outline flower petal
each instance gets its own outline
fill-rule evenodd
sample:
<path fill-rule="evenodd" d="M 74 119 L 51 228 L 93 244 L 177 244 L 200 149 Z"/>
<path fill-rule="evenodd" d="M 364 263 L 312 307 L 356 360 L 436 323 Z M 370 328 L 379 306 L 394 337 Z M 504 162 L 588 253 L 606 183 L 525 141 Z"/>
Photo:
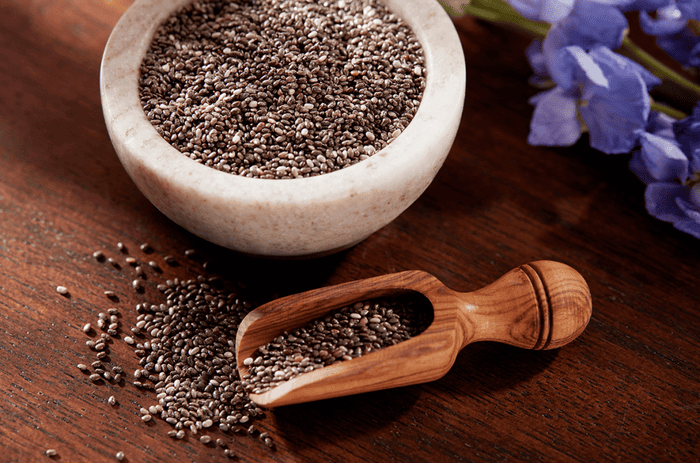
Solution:
<path fill-rule="evenodd" d="M 666 114 L 656 111 L 651 111 L 647 123 L 646 131 L 653 134 L 675 142 L 675 135 L 673 131 L 673 124 L 677 121 Z"/>
<path fill-rule="evenodd" d="M 608 154 L 617 154 L 628 153 L 635 147 L 639 134 L 646 126 L 650 110 L 650 100 L 646 84 L 633 66 L 626 60 L 617 58 L 615 54 L 604 47 L 598 47 L 589 54 L 602 70 L 609 83 L 607 89 L 585 81 L 582 88 L 582 104 L 580 111 L 589 129 L 591 147 Z"/>
<path fill-rule="evenodd" d="M 604 46 L 596 46 L 590 52 L 590 56 L 597 64 L 605 69 L 605 65 L 609 69 L 618 69 L 620 73 L 628 74 L 634 72 L 638 74 L 644 82 L 648 90 L 657 85 L 661 84 L 661 80 L 635 61 L 617 53 Z"/>
<path fill-rule="evenodd" d="M 546 22 L 553 23 L 562 19 L 570 13 L 574 5 L 575 0 L 544 0 L 538 19 Z"/>
<path fill-rule="evenodd" d="M 571 90 L 576 87 L 583 81 L 587 79 L 594 84 L 603 87 L 608 87 L 608 81 L 600 67 L 596 63 L 580 46 L 567 46 L 557 52 L 555 58 L 549 67 L 550 73 L 554 81 L 560 86 L 566 90 Z"/>
<path fill-rule="evenodd" d="M 695 159 L 696 152 L 700 151 L 700 105 L 697 105 L 693 110 L 692 114 L 686 118 L 678 121 L 673 124 L 673 128 L 676 139 L 681 149 L 691 160 L 691 161 Z"/>
<path fill-rule="evenodd" d="M 526 56 L 533 71 L 536 75 L 541 76 L 548 76 L 542 45 L 542 43 L 540 40 L 534 39 L 525 50 Z"/>
<path fill-rule="evenodd" d="M 553 24 L 547 34 L 543 43 L 543 51 L 547 68 L 552 79 L 569 91 L 579 74 L 572 73 L 574 64 L 582 69 L 589 69 L 591 65 L 581 64 L 579 53 L 571 50 L 567 52 L 561 51 L 570 46 L 576 47 L 584 52 L 600 45 L 615 49 L 621 45 L 623 36 L 628 24 L 623 14 L 613 6 L 603 5 L 587 0 L 580 0 L 575 3 L 573 10 L 567 17 Z M 563 64 L 562 59 L 566 60 Z"/>
<path fill-rule="evenodd" d="M 654 178 L 649 172 L 642 158 L 642 154 L 640 150 L 636 150 L 633 154 L 629 162 L 628 166 L 633 173 L 645 184 L 649 185 L 648 184 L 656 182 Z"/>
<path fill-rule="evenodd" d="M 543 21 L 551 23 L 558 21 L 567 16 L 573 7 L 574 0 L 508 0 L 508 3 L 517 11 L 526 18 L 530 19 Z"/>
<path fill-rule="evenodd" d="M 654 217 L 660 220 L 673 223 L 686 219 L 686 215 L 684 211 L 678 204 L 675 198 L 687 198 L 689 188 L 675 183 L 665 183 L 659 182 L 649 184 L 645 191 L 645 199 L 648 212 Z"/>
<path fill-rule="evenodd" d="M 681 12 L 684 17 L 688 19 L 700 20 L 700 3 L 696 0 L 676 0 L 677 7 Z"/>
<path fill-rule="evenodd" d="M 700 38 L 695 35 L 690 29 L 686 27 L 673 34 L 664 35 L 658 36 L 656 41 L 657 45 L 683 66 L 689 65 L 697 53 L 694 49 L 700 42 Z"/>
<path fill-rule="evenodd" d="M 695 173 L 696 175 L 700 176 L 700 150 L 696 150 L 689 156 L 690 162 L 690 171 Z"/>
<path fill-rule="evenodd" d="M 690 234 L 696 238 L 700 238 L 700 223 L 692 219 L 685 219 L 674 223 L 674 227 L 680 231 Z"/>
<path fill-rule="evenodd" d="M 683 183 L 688 177 L 689 160 L 681 150 L 677 144 L 664 138 L 643 131 L 640 136 L 642 159 L 650 175 L 657 181 L 668 181 L 679 180 Z"/>
<path fill-rule="evenodd" d="M 557 87 L 549 91 L 541 93 L 531 99 L 536 105 L 530 125 L 531 130 L 528 139 L 528 143 L 534 146 L 571 146 L 580 138 L 581 132 L 580 125 L 576 117 L 576 99 L 561 88 Z"/>
<path fill-rule="evenodd" d="M 673 4 L 673 0 L 629 0 L 617 5 L 620 10 L 624 12 L 637 11 L 654 11 L 668 6 Z"/>
<path fill-rule="evenodd" d="M 681 17 L 668 19 L 666 18 L 656 19 L 652 19 L 650 15 L 645 11 L 639 11 L 639 21 L 641 29 L 647 34 L 655 36 L 674 34 L 679 32 L 685 28 L 687 21 L 687 19 Z"/>
<path fill-rule="evenodd" d="M 676 197 L 676 202 L 685 215 L 685 218 L 679 220 L 673 223 L 675 227 L 679 230 L 690 234 L 700 239 L 700 209 L 694 204 L 680 197 Z"/>
<path fill-rule="evenodd" d="M 579 0 L 575 4 L 570 14 L 561 21 L 566 36 L 568 41 L 567 45 L 577 45 L 587 50 L 598 45 L 603 45 L 615 50 L 621 46 L 625 30 L 629 28 L 627 20 L 617 7 L 613 5 L 605 5 L 595 1 L 585 0 Z"/>

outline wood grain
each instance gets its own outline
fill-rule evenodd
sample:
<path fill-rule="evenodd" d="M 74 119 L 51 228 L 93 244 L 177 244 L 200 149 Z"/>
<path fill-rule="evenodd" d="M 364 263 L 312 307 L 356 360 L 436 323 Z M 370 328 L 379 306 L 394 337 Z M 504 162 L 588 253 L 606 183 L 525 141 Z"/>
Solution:
<path fill-rule="evenodd" d="M 699 461 L 700 393 L 699 242 L 650 217 L 645 211 L 642 184 L 628 171 L 628 156 L 606 156 L 587 148 L 587 139 L 569 149 L 532 148 L 526 144 L 532 107 L 526 101 L 537 91 L 526 84 L 530 71 L 523 52 L 529 40 L 512 32 L 464 17 L 456 21 L 466 57 L 468 80 L 464 114 L 455 145 L 442 170 L 421 199 L 395 221 L 349 251 L 325 258 L 306 261 L 272 261 L 240 256 L 208 244 L 175 226 L 145 200 L 119 165 L 103 124 L 99 98 L 98 71 L 103 45 L 129 0 L 6 0 L 0 3 L 0 370 L 0 460 L 4 462 L 48 461 L 44 449 L 55 448 L 63 462 L 111 461 L 121 449 L 129 462 L 227 461 L 220 450 L 191 439 L 177 442 L 164 435 L 171 427 L 159 420 L 149 425 L 140 421 L 138 408 L 155 400 L 154 394 L 126 385 L 91 384 L 74 364 L 92 360 L 81 327 L 114 304 L 119 307 L 125 328 L 135 321 L 135 303 L 159 300 L 155 284 L 163 278 L 189 278 L 200 273 L 217 275 L 254 306 L 291 293 L 406 270 L 427 271 L 455 291 L 476 291 L 523 262 L 557 260 L 581 272 L 590 288 L 595 313 L 584 333 L 564 349 L 532 351 L 490 342 L 467 345 L 444 378 L 430 383 L 274 409 L 255 424 L 275 438 L 276 450 L 272 452 L 255 437 L 222 434 L 241 461 L 316 462 L 381 461 Z M 143 295 L 130 288 L 133 268 L 96 262 L 90 255 L 98 249 L 117 257 L 116 242 L 126 243 L 131 255 L 160 262 L 164 273 L 151 272 Z M 110 357 L 131 372 L 138 360 L 123 342 L 114 342 Z M 198 261 L 181 257 L 188 248 L 199 249 Z M 120 302 L 108 302 L 102 291 L 116 290 Z M 177 256 L 180 265 L 173 268 L 163 263 L 166 255 Z M 143 256 L 138 247 L 150 242 L 155 252 Z M 55 292 L 57 284 L 69 288 L 69 298 Z M 112 408 L 105 401 L 114 394 L 120 405 Z"/>

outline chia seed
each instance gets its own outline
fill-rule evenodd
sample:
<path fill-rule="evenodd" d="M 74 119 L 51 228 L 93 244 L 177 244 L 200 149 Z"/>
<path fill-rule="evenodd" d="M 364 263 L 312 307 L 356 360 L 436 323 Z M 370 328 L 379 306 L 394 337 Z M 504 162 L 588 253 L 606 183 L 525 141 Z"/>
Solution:
<path fill-rule="evenodd" d="M 249 398 L 242 385 L 235 358 L 235 335 L 241 321 L 253 307 L 236 294 L 220 289 L 219 278 L 202 276 L 187 280 L 181 279 L 163 280 L 158 286 L 160 299 L 152 303 L 140 302 L 135 307 L 135 322 L 114 306 L 97 315 L 97 326 L 101 329 L 112 329 L 116 334 L 122 317 L 135 325 L 132 331 L 137 338 L 123 335 L 124 344 L 131 346 L 139 364 L 133 372 L 133 385 L 141 391 L 152 391 L 156 402 L 142 407 L 140 417 L 147 424 L 161 418 L 173 427 L 171 437 L 183 440 L 187 431 L 194 435 L 204 431 L 227 432 L 240 424 L 251 422 L 263 413 Z M 121 382 L 123 370 L 108 358 L 109 344 L 119 337 L 106 336 L 87 340 L 86 345 L 95 351 L 104 360 L 91 363 L 93 373 L 86 365 L 80 364 L 88 380 L 98 384 Z M 117 406 L 117 399 L 113 396 L 105 399 L 108 405 Z M 150 267 L 158 267 L 154 260 Z"/>
<path fill-rule="evenodd" d="M 238 1 L 198 0 L 179 10 L 160 26 L 141 65 L 139 83 L 141 104 L 157 132 L 184 155 L 202 164 L 224 172 L 247 177 L 274 179 L 308 177 L 336 171 L 366 159 L 385 147 L 404 130 L 417 111 L 425 85 L 424 53 L 413 32 L 378 0 L 335 1 L 319 3 L 302 0 L 242 0 Z"/>
<path fill-rule="evenodd" d="M 299 375 L 343 361 L 351 360 L 409 339 L 425 330 L 432 321 L 432 306 L 423 296 L 416 294 L 409 294 L 361 302 L 345 307 L 334 313 L 311 322 L 305 326 L 292 331 L 283 333 L 271 342 L 258 348 L 256 356 L 245 359 L 242 363 L 250 369 L 243 377 L 243 386 L 247 392 L 255 394 L 263 393 Z"/>

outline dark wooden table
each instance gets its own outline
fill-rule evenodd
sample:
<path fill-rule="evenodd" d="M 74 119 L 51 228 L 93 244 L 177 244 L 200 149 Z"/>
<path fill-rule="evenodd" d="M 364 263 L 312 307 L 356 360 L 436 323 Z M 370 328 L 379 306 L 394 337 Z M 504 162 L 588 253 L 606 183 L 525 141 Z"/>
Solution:
<path fill-rule="evenodd" d="M 457 20 L 468 68 L 468 89 L 460 132 L 447 162 L 427 192 L 399 218 L 352 249 L 330 257 L 304 261 L 276 261 L 246 257 L 215 247 L 182 230 L 157 211 L 138 191 L 118 162 L 103 124 L 98 87 L 100 57 L 109 34 L 129 0 L 1 0 L 0 9 L 0 462 L 46 461 L 45 449 L 57 449 L 59 462 L 112 461 L 121 449 L 129 462 L 227 461 L 221 450 L 189 438 L 179 442 L 166 436 L 170 426 L 161 420 L 148 425 L 139 419 L 139 406 L 155 401 L 152 392 L 137 389 L 129 382 L 93 385 L 75 364 L 94 360 L 81 327 L 111 306 L 119 307 L 124 327 L 135 322 L 134 304 L 157 298 L 156 277 L 150 279 L 144 295 L 130 290 L 130 268 L 97 263 L 91 254 L 98 249 L 118 258 L 117 242 L 124 243 L 133 257 L 145 258 L 138 245 L 147 241 L 155 251 L 148 257 L 162 263 L 165 255 L 177 256 L 180 266 L 163 265 L 163 278 L 190 278 L 202 272 L 245 285 L 240 294 L 245 300 L 260 301 L 311 288 L 408 269 L 427 270 L 455 290 L 477 290 L 517 265 L 544 258 L 564 262 L 579 270 L 589 282 L 594 304 L 593 318 L 583 336 L 559 351 L 528 351 L 493 343 L 474 344 L 462 351 L 450 373 L 433 383 L 266 411 L 255 426 L 273 436 L 277 448 L 271 452 L 257 437 L 219 433 L 243 461 L 347 462 L 352 461 L 700 461 L 700 356 L 697 345 L 700 334 L 700 242 L 647 215 L 643 199 L 644 187 L 627 168 L 628 156 L 608 157 L 588 148 L 585 141 L 570 149 L 533 148 L 526 144 L 531 109 L 526 100 L 537 91 L 526 84 L 530 73 L 523 51 L 529 41 L 518 35 L 465 17 Z M 138 361 L 126 343 L 114 342 L 110 356 L 131 373 Z M 184 250 L 198 249 L 201 260 L 184 259 Z M 103 291 L 115 290 L 121 301 L 112 304 Z M 66 297 L 55 292 L 58 284 L 70 290 Z M 115 408 L 106 403 L 111 394 L 120 402 Z"/>

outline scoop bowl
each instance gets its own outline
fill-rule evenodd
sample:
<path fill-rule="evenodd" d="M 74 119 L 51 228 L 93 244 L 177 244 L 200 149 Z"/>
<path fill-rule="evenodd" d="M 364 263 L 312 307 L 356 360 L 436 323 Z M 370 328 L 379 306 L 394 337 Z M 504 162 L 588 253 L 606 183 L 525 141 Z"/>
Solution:
<path fill-rule="evenodd" d="M 477 291 L 462 293 L 451 290 L 430 274 L 420 271 L 409 271 L 331 286 L 285 297 L 266 304 L 249 313 L 239 326 L 236 342 L 236 355 L 238 367 L 242 376 L 249 372 L 244 360 L 255 355 L 257 349 L 271 341 L 282 333 L 305 325 L 310 321 L 356 302 L 401 293 L 414 292 L 428 298 L 433 310 L 433 321 L 425 331 L 407 340 L 354 359 L 332 364 L 295 377 L 261 394 L 250 394 L 250 399 L 264 407 L 275 407 L 433 381 L 442 377 L 450 370 L 459 351 L 470 343 L 481 341 L 494 341 L 534 350 L 559 348 L 574 340 L 585 330 L 592 313 L 592 301 L 587 283 L 577 271 L 565 264 L 549 261 L 536 261 L 514 269 L 493 283 Z"/>

